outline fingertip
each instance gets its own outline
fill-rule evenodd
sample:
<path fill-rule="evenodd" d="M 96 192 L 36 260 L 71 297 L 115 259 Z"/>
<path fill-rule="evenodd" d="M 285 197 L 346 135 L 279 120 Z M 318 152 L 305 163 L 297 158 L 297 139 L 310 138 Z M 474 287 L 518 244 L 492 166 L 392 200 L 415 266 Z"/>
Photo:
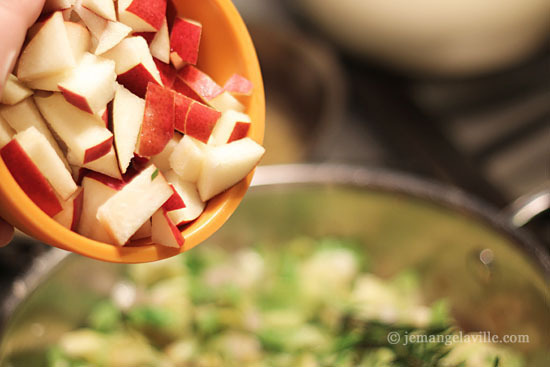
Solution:
<path fill-rule="evenodd" d="M 23 5 L 26 9 L 26 13 L 27 17 L 26 16 L 27 24 L 27 28 L 31 26 L 35 23 L 39 16 L 41 12 L 45 2 L 45 0 L 23 0 Z"/>
<path fill-rule="evenodd" d="M 11 22 L 21 22 L 24 26 L 26 28 L 30 27 L 37 19 L 41 12 L 45 2 L 45 0 L 2 0 L 1 7 L 5 15 L 10 15 Z"/>
<path fill-rule="evenodd" d="M 8 75 L 13 69 L 17 56 L 24 41 L 26 31 L 36 20 L 40 14 L 45 0 L 0 0 L 0 35 L 10 35 L 2 38 L 0 44 L 0 97 L 6 79 Z"/>
<path fill-rule="evenodd" d="M 14 233 L 14 227 L 9 224 L 3 220 L 1 218 L 0 221 L 0 247 L 6 246 L 12 240 Z"/>

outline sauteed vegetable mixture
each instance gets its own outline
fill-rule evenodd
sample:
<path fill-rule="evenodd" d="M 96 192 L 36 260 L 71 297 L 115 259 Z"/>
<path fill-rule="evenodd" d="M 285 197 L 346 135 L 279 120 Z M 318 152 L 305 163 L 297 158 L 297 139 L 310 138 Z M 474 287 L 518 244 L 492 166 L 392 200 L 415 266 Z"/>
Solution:
<path fill-rule="evenodd" d="M 261 367 L 325 367 L 456 366 L 470 367 L 523 366 L 522 357 L 503 347 L 474 340 L 458 343 L 446 342 L 460 332 L 444 299 L 429 304 L 423 298 L 418 277 L 414 272 L 406 271 L 389 279 L 383 279 L 369 272 L 369 259 L 359 243 L 341 239 L 323 239 L 297 238 L 278 250 L 259 244 L 253 248 L 231 251 L 211 246 L 204 246 L 176 258 L 156 263 L 129 266 L 127 278 L 114 287 L 111 297 L 98 304 L 80 329 L 67 333 L 48 352 L 49 367 Z M 425 335 L 431 343 L 410 343 L 413 337 Z"/>

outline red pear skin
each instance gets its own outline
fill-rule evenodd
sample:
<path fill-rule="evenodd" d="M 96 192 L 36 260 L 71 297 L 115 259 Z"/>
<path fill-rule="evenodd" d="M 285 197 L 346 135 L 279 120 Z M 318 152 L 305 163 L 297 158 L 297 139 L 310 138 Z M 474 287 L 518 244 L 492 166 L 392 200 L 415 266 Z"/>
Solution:
<path fill-rule="evenodd" d="M 177 226 L 173 223 L 168 214 L 168 211 L 164 208 L 160 208 L 163 218 L 172 234 L 172 236 L 176 243 L 180 248 L 184 246 L 185 240 Z"/>
<path fill-rule="evenodd" d="M 181 18 L 177 17 L 173 24 L 170 39 L 170 44 L 171 50 L 177 53 L 184 63 L 188 63 L 194 65 L 197 63 L 202 30 L 202 26 L 193 23 Z"/>
<path fill-rule="evenodd" d="M 111 131 L 112 132 L 113 131 L 111 119 L 112 107 L 112 101 L 108 103 L 106 108 L 102 116 L 102 119 L 105 123 L 105 127 Z"/>
<path fill-rule="evenodd" d="M 164 148 L 173 136 L 174 132 L 174 93 L 169 89 L 150 83 L 148 86 L 145 101 L 145 110 L 138 145 L 138 154 L 143 157 L 149 157 L 161 153 Z"/>
<path fill-rule="evenodd" d="M 196 101 L 200 102 L 204 102 L 204 100 L 179 77 L 176 77 L 173 83 L 172 88 L 173 90 L 190 98 Z"/>
<path fill-rule="evenodd" d="M 246 137 L 248 133 L 250 127 L 250 123 L 248 122 L 237 122 L 229 138 L 227 143 L 231 143 L 232 142 Z"/>
<path fill-rule="evenodd" d="M 192 65 L 187 65 L 178 72 L 178 77 L 190 88 L 206 102 L 211 100 L 224 92 L 224 89 L 221 87 L 208 75 Z"/>
<path fill-rule="evenodd" d="M 252 94 L 253 89 L 253 85 L 251 81 L 242 76 L 238 74 L 233 74 L 227 81 L 223 88 L 227 91 L 235 95 L 245 95 L 247 96 Z"/>
<path fill-rule="evenodd" d="M 150 45 L 154 38 L 156 33 L 154 32 L 136 32 L 131 35 L 133 36 L 139 36 L 143 37 L 146 41 L 148 45 Z"/>
<path fill-rule="evenodd" d="M 39 169 L 29 157 L 20 145 L 16 140 L 13 140 L 0 150 L 0 154 L 4 161 L 8 169 L 21 188 L 35 204 L 49 216 L 53 217 L 64 209 L 62 207 L 53 189 L 47 180 L 42 174 Z"/>
<path fill-rule="evenodd" d="M 173 185 L 170 185 L 173 191 L 173 195 L 169 198 L 163 206 L 163 208 L 167 211 L 171 211 L 175 210 L 184 209 L 186 206 L 183 200 L 179 194 L 178 194 Z"/>
<path fill-rule="evenodd" d="M 71 224 L 70 229 L 75 232 L 77 231 L 81 216 L 83 205 L 84 190 L 80 190 L 80 192 L 73 202 L 73 220 Z"/>
<path fill-rule="evenodd" d="M 216 123 L 221 116 L 221 112 L 202 104 L 198 102 L 194 102 L 190 107 L 185 124 L 185 131 L 184 133 L 202 142 L 207 143 L 209 138 Z"/>
<path fill-rule="evenodd" d="M 167 4 L 167 0 L 134 0 L 128 7 L 126 11 L 133 13 L 141 18 L 157 30 L 161 29 L 166 12 Z"/>
<path fill-rule="evenodd" d="M 83 173 L 83 177 L 87 177 L 91 179 L 93 179 L 117 191 L 120 191 L 128 182 L 125 181 L 121 181 L 114 178 L 94 171 L 88 170 L 87 170 Z"/>
<path fill-rule="evenodd" d="M 63 86 L 58 86 L 58 87 L 67 101 L 78 108 L 88 113 L 94 114 L 92 109 L 88 103 L 87 99 L 82 96 L 62 87 Z"/>
<path fill-rule="evenodd" d="M 155 58 L 153 58 L 154 61 L 160 74 L 161 79 L 165 87 L 170 88 L 172 88 L 177 76 L 177 72 L 171 65 L 163 63 L 163 62 Z"/>
<path fill-rule="evenodd" d="M 177 226 L 172 222 L 168 215 L 167 211 L 163 208 L 162 207 L 163 214 L 165 218 L 165 219 L 168 223 L 171 231 L 179 246 L 182 247 L 184 246 L 185 240 Z"/>
<path fill-rule="evenodd" d="M 134 94 L 141 98 L 145 98 L 146 93 L 148 84 L 151 83 L 158 84 L 156 80 L 150 72 L 146 69 L 144 65 L 140 63 L 134 67 L 127 71 L 117 76 L 117 81 L 125 87 Z"/>
<path fill-rule="evenodd" d="M 195 101 L 192 99 L 184 95 L 178 93 L 174 93 L 175 105 L 175 129 L 182 133 L 186 132 L 185 131 L 185 122 L 187 118 L 190 107 Z"/>
<path fill-rule="evenodd" d="M 174 0 L 168 0 L 167 3 L 166 15 L 166 19 L 168 24 L 169 30 L 171 30 L 175 21 L 178 12 L 173 1 Z"/>
<path fill-rule="evenodd" d="M 111 149 L 113 142 L 113 137 L 111 136 L 110 138 L 99 144 L 87 150 L 86 150 L 84 158 L 84 164 L 94 161 L 102 157 L 107 154 L 108 154 Z"/>

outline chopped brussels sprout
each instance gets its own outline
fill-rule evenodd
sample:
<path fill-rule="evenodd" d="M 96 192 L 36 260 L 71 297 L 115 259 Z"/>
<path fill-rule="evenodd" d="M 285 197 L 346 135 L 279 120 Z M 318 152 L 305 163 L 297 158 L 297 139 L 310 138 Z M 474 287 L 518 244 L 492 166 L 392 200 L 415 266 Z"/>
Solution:
<path fill-rule="evenodd" d="M 299 237 L 280 247 L 260 245 L 246 249 L 230 251 L 216 246 L 200 247 L 180 257 L 155 263 L 129 266 L 128 277 L 121 281 L 123 292 L 97 304 L 89 315 L 84 328 L 67 333 L 47 352 L 48 367 L 342 367 L 396 367 L 400 366 L 465 367 L 494 367 L 495 360 L 499 366 L 521 367 L 525 365 L 518 353 L 500 346 L 477 343 L 449 345 L 437 342 L 423 344 L 395 345 L 388 342 L 388 333 L 394 332 L 401 336 L 416 334 L 451 335 L 457 330 L 446 299 L 427 303 L 423 296 L 421 280 L 415 271 L 405 271 L 390 278 L 382 278 L 368 271 L 370 258 L 363 253 L 360 242 L 335 238 L 314 239 L 306 237 Z"/>

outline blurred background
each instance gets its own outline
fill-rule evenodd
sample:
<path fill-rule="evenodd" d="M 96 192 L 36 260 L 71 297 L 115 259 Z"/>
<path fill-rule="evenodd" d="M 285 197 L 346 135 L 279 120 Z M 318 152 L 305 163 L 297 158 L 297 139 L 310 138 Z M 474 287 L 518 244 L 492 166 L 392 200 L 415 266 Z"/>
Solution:
<path fill-rule="evenodd" d="M 267 98 L 266 156 L 262 164 L 313 162 L 346 163 L 399 170 L 459 187 L 491 204 L 526 227 L 550 249 L 550 216 L 548 210 L 550 199 L 550 2 L 546 0 L 488 0 L 482 1 L 392 0 L 234 0 L 246 22 L 256 46 L 264 74 Z M 29 260 L 46 250 L 44 246 L 21 239 L 17 245 L 0 250 L 0 293 L 9 290 L 14 277 L 26 270 Z"/>
<path fill-rule="evenodd" d="M 234 0 L 249 29 L 260 59 L 266 89 L 267 109 L 265 144 L 267 152 L 262 165 L 297 163 L 341 163 L 405 173 L 461 189 L 488 204 L 517 227 L 524 227 L 550 252 L 550 0 L 538 0 Z M 381 227 L 380 252 L 389 260 L 378 263 L 383 272 L 410 258 L 405 250 L 434 257 L 425 261 L 441 271 L 439 276 L 426 277 L 436 289 L 458 289 L 453 305 L 455 314 L 463 314 L 462 326 L 486 330 L 494 326 L 480 321 L 506 320 L 532 331 L 547 324 L 547 282 L 534 289 L 531 264 L 521 268 L 515 263 L 521 259 L 516 248 L 506 247 L 511 255 L 501 257 L 505 266 L 492 268 L 492 260 L 485 263 L 478 246 L 493 248 L 492 242 L 463 239 L 478 233 L 453 222 L 447 228 L 451 240 L 443 252 L 425 245 L 438 244 L 438 235 L 432 238 L 431 227 L 446 227 L 429 218 L 428 232 L 410 247 L 407 231 L 387 237 L 385 231 L 401 220 L 412 228 L 422 227 L 421 217 L 394 204 L 388 210 L 370 209 L 384 218 L 389 227 Z M 15 243 L 0 250 L 0 299 L 24 297 L 37 276 L 62 258 L 61 251 L 41 256 L 50 248 L 19 235 Z M 71 302 L 89 299 L 89 286 L 114 276 L 121 268 L 74 256 L 59 277 L 72 293 Z M 274 237 L 292 235 L 271 225 L 282 220 L 270 220 L 269 215 L 277 216 L 278 196 L 270 203 L 251 196 L 244 206 L 253 214 L 241 218 L 242 231 L 235 221 L 233 233 L 248 234 L 250 225 L 264 208 L 267 212 L 259 216 L 274 233 Z M 341 212 L 355 218 L 360 217 L 349 207 L 355 207 L 363 214 L 363 204 L 355 196 L 346 201 L 339 197 L 334 202 Z M 317 222 L 320 211 L 313 204 L 309 214 L 294 218 L 279 214 L 290 223 Z M 32 267 L 36 268 L 29 278 L 18 278 Z M 104 283 L 105 293 L 109 294 L 112 283 Z M 330 216 L 328 223 L 337 222 L 338 215 Z M 307 206 L 291 197 L 286 201 Z M 471 288 L 460 287 L 473 279 Z M 85 263 L 90 273 L 81 273 Z M 535 320 L 532 329 L 525 320 Z M 478 319 L 470 325 L 463 320 Z M 50 309 L 38 304 L 37 309 Z M 319 203 L 316 196 L 310 203 Z"/>
<path fill-rule="evenodd" d="M 549 208 L 550 200 L 550 2 L 546 0 L 466 0 L 456 1 L 420 0 L 416 1 L 350 0 L 234 0 L 249 26 L 257 48 L 265 79 L 268 109 L 266 141 L 268 152 L 263 164 L 311 161 L 320 162 L 343 162 L 405 171 L 459 187 L 509 213 L 527 203 L 534 218 L 526 226 L 546 244 L 550 242 Z"/>

